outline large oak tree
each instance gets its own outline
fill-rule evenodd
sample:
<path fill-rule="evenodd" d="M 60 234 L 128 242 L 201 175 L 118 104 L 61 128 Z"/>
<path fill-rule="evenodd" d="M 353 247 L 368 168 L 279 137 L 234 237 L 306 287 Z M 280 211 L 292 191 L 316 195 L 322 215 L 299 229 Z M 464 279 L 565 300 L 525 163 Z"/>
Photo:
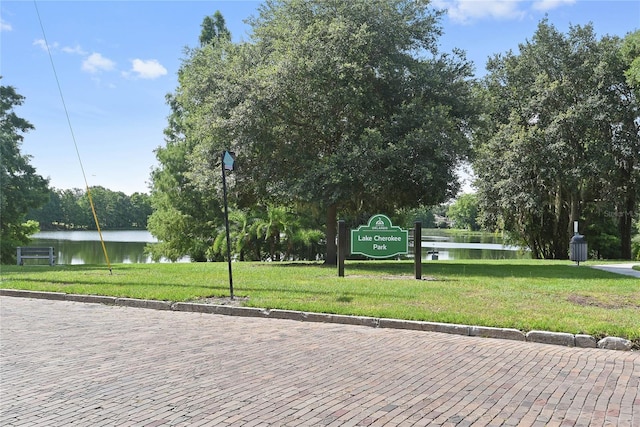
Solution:
<path fill-rule="evenodd" d="M 640 191 L 640 146 L 637 98 L 626 81 L 625 72 L 628 67 L 620 53 L 621 40 L 612 36 L 597 39 L 591 25 L 571 27 L 568 34 L 563 34 L 543 19 L 532 39 L 519 45 L 519 53 L 510 52 L 496 56 L 489 61 L 484 93 L 486 110 L 484 115 L 485 131 L 478 134 L 478 156 L 474 166 L 485 225 L 500 227 L 510 232 L 516 242 L 529 247 L 535 257 L 564 259 L 568 257 L 569 240 L 573 232 L 573 221 L 584 220 L 589 212 L 591 222 L 618 218 L 622 258 L 629 258 L 631 249 L 632 217 Z"/>
<path fill-rule="evenodd" d="M 236 44 L 224 41 L 189 51 L 180 72 L 180 85 L 172 99 L 178 120 L 171 127 L 180 130 L 180 147 L 186 147 L 184 176 L 203 193 L 212 194 L 219 186 L 219 157 L 225 148 L 236 152 L 238 168 L 232 190 L 240 207 L 259 202 L 280 204 L 303 203 L 324 211 L 327 234 L 327 263 L 336 262 L 335 232 L 338 215 L 379 211 L 391 213 L 397 208 L 441 203 L 456 194 L 460 186 L 454 169 L 467 157 L 475 108 L 469 87 L 472 67 L 461 54 L 440 54 L 437 50 L 440 13 L 430 9 L 428 1 L 414 0 L 280 0 L 265 2 L 250 23 L 253 29 L 250 42 Z"/>

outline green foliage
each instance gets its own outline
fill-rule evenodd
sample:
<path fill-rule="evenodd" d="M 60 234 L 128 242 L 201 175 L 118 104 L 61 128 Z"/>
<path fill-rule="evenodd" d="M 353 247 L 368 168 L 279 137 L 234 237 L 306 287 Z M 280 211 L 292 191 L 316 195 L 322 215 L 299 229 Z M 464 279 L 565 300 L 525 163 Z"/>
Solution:
<path fill-rule="evenodd" d="M 210 95 L 206 84 L 224 80 L 214 76 L 209 76 L 209 72 L 224 71 L 222 67 L 206 71 L 201 68 L 207 66 L 195 58 L 192 67 L 183 66 L 178 73 L 179 86 L 175 94 L 167 95 L 167 101 L 172 111 L 165 131 L 166 145 L 156 150 L 159 167 L 152 171 L 151 179 L 152 183 L 151 202 L 153 210 L 148 222 L 148 230 L 161 242 L 147 247 L 154 261 L 164 257 L 173 261 L 188 255 L 194 262 L 221 259 L 212 249 L 215 238 L 223 224 L 222 193 L 217 171 L 219 153 L 202 152 L 197 149 L 199 139 L 211 139 L 210 127 L 196 120 L 203 115 L 207 107 L 196 98 Z M 221 15 L 218 11 L 213 18 L 206 17 L 202 25 L 201 48 L 187 53 L 192 58 L 196 52 L 217 53 L 220 61 L 222 52 L 230 46 L 230 34 Z M 195 170 L 192 165 L 196 163 L 203 168 Z M 217 185 L 211 189 L 211 182 Z M 196 107 L 192 102 L 201 105 Z"/>
<path fill-rule="evenodd" d="M 229 212 L 230 234 L 233 257 L 241 261 L 250 260 L 254 261 L 309 260 L 316 260 L 322 257 L 322 240 L 324 235 L 321 230 L 312 228 L 309 221 L 290 208 L 270 205 L 266 207 L 257 206 L 252 209 L 242 210 L 234 209 Z M 226 258 L 226 230 L 221 225 L 210 253 L 220 258 Z"/>
<path fill-rule="evenodd" d="M 633 259 L 638 260 L 640 260 L 640 220 L 639 218 L 636 222 L 636 234 L 632 242 L 632 247 Z"/>
<path fill-rule="evenodd" d="M 453 223 L 454 228 L 465 229 L 472 231 L 477 231 L 481 229 L 477 221 L 479 211 L 478 206 L 479 204 L 477 194 L 464 194 L 459 197 L 449 206 L 447 214 L 448 217 Z"/>
<path fill-rule="evenodd" d="M 585 221 L 587 211 L 595 212 L 607 222 L 613 218 L 617 221 L 621 257 L 630 258 L 631 223 L 640 190 L 640 141 L 637 117 L 638 101 L 625 79 L 625 65 L 619 54 L 621 43 L 620 39 L 608 37 L 597 40 L 591 26 L 571 27 L 568 34 L 562 34 L 543 19 L 531 40 L 521 44 L 519 54 L 510 53 L 495 56 L 488 64 L 489 73 L 483 82 L 486 113 L 482 117 L 484 125 L 476 134 L 478 145 L 474 166 L 483 224 L 488 229 L 502 229 L 508 231 L 516 243 L 530 248 L 534 257 L 566 259 L 568 255 L 568 244 L 573 231 L 573 220 Z"/>
<path fill-rule="evenodd" d="M 39 208 L 30 210 L 27 218 L 39 221 L 41 230 L 62 229 L 84 229 L 95 230 L 96 226 L 86 191 L 79 189 L 64 190 L 50 189 L 48 202 Z M 129 196 L 121 192 L 112 191 L 99 186 L 90 188 L 92 198 L 101 229 L 107 230 L 112 229 L 145 229 L 147 225 L 147 219 L 151 213 L 151 207 L 150 196 L 142 193 L 135 193 Z"/>
<path fill-rule="evenodd" d="M 628 84 L 636 89 L 636 97 L 640 92 L 640 29 L 634 32 L 627 35 L 624 40 L 620 51 L 624 61 L 628 68 L 625 72 Z"/>
<path fill-rule="evenodd" d="M 219 11 L 216 11 L 212 17 L 209 16 L 205 17 L 201 26 L 201 34 L 199 38 L 200 44 L 202 46 L 209 44 L 214 44 L 222 40 L 231 40 L 231 32 L 227 29 L 225 21 L 222 15 Z"/>
<path fill-rule="evenodd" d="M 252 106 L 254 117 L 262 118 L 258 125 L 267 138 L 251 138 L 251 148 L 268 167 L 254 167 L 256 181 L 271 182 L 274 178 L 282 183 L 269 192 L 275 196 L 288 197 L 315 203 L 322 208 L 336 207 L 341 215 L 365 211 L 393 212 L 396 208 L 441 202 L 455 194 L 459 187 L 453 169 L 459 159 L 465 156 L 468 145 L 465 134 L 473 108 L 466 79 L 471 76 L 471 66 L 458 56 L 436 55 L 435 40 L 439 33 L 437 13 L 431 13 L 423 2 L 406 1 L 312 2 L 284 1 L 267 4 L 253 23 L 256 44 L 268 52 L 256 68 L 264 83 L 256 95 L 269 101 Z M 432 57 L 420 56 L 419 48 L 432 53 Z M 334 242 L 333 236 L 327 235 L 327 242 Z M 328 214 L 327 223 L 336 221 Z"/>
<path fill-rule="evenodd" d="M 580 232 L 584 235 L 588 243 L 588 247 L 591 258 L 598 259 L 622 259 L 621 244 L 618 213 L 613 210 L 603 210 L 602 205 L 591 203 L 585 206 L 582 211 L 583 224 L 580 228 Z"/>
<path fill-rule="evenodd" d="M 217 228 L 224 222 L 219 199 L 210 196 L 196 197 L 187 201 L 183 199 L 171 197 L 173 190 L 166 192 L 158 192 L 152 193 L 152 204 L 154 210 L 148 221 L 148 230 L 162 242 L 158 245 L 149 249 L 154 261 L 164 257 L 174 261 L 186 255 L 194 261 L 209 261 L 208 251 L 217 233 Z M 187 185 L 185 194 L 191 189 Z"/>
<path fill-rule="evenodd" d="M 284 206 L 313 205 L 313 209 L 326 214 L 315 227 L 326 226 L 327 262 L 335 262 L 335 227 L 338 211 L 342 215 L 365 211 L 385 211 L 438 203 L 455 195 L 459 187 L 454 167 L 468 155 L 470 131 L 476 109 L 469 82 L 473 67 L 460 55 L 437 54 L 438 21 L 441 13 L 429 10 L 427 1 L 403 0 L 312 1 L 284 0 L 263 3 L 257 17 L 249 21 L 253 30 L 251 43 L 234 44 L 225 39 L 188 51 L 179 73 L 179 88 L 168 99 L 173 111 L 167 131 L 167 147 L 156 151 L 161 166 L 153 175 L 154 191 L 172 193 L 177 212 L 188 209 L 187 205 L 207 194 L 220 194 L 220 179 L 210 171 L 218 169 L 220 153 L 227 149 L 237 152 L 237 171 L 232 174 L 230 199 L 240 209 L 261 205 Z M 164 182 L 171 182 L 182 191 L 173 191 Z M 268 244 L 278 246 L 276 236 Z"/>
<path fill-rule="evenodd" d="M 195 221 L 187 215 L 182 214 L 178 211 L 172 211 L 168 209 L 160 209 L 155 211 L 149 219 L 148 228 L 151 233 L 160 240 L 158 243 L 147 246 L 147 250 L 154 261 L 158 261 L 164 257 L 171 261 L 176 261 L 186 255 L 190 256 L 193 261 L 203 261 L 207 259 L 207 243 L 213 239 L 214 233 L 209 226 L 209 236 L 204 235 L 207 230 L 203 230 L 199 223 L 196 230 L 194 226 Z M 200 239 L 195 239 L 193 233 L 198 231 Z"/>
<path fill-rule="evenodd" d="M 436 228 L 437 226 L 436 219 L 433 208 L 422 206 L 417 208 L 407 208 L 398 210 L 393 217 L 393 223 L 405 229 L 410 229 L 414 227 L 416 221 L 420 221 L 422 224 L 422 228 Z"/>
<path fill-rule="evenodd" d="M 37 231 L 37 224 L 30 222 L 25 223 L 27 213 L 30 209 L 39 207 L 46 202 L 48 181 L 36 173 L 35 168 L 29 164 L 30 156 L 22 155 L 20 151 L 20 146 L 24 138 L 22 134 L 34 128 L 29 122 L 16 115 L 13 108 L 22 104 L 25 97 L 18 94 L 12 86 L 0 86 L 0 213 L 0 263 L 10 263 L 15 262 L 16 253 L 15 248 L 20 245 L 28 243 L 30 235 Z"/>

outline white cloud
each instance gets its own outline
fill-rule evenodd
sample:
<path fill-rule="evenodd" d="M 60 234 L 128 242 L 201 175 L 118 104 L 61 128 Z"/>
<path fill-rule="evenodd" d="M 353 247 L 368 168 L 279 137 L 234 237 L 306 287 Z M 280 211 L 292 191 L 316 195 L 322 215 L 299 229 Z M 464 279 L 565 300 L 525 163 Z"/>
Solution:
<path fill-rule="evenodd" d="M 48 47 L 52 52 L 58 50 L 58 49 L 65 53 L 83 55 L 88 55 L 77 43 L 75 47 L 65 46 L 60 49 L 60 44 L 57 42 L 52 42 Z M 47 51 L 47 42 L 43 39 L 37 39 L 33 41 L 33 45 L 41 48 L 42 50 Z"/>
<path fill-rule="evenodd" d="M 448 10 L 448 16 L 452 21 L 460 23 L 467 23 L 470 21 L 486 18 L 499 19 L 521 19 L 525 16 L 525 12 L 520 8 L 521 0 L 438 0 L 433 3 L 438 8 Z"/>
<path fill-rule="evenodd" d="M 76 44 L 74 47 L 64 46 L 61 50 L 66 53 L 71 54 L 86 55 L 87 53 L 80 46 Z"/>
<path fill-rule="evenodd" d="M 33 45 L 36 46 L 40 47 L 43 50 L 47 51 L 47 46 L 45 40 L 41 39 L 36 39 L 38 40 L 34 40 Z"/>
<path fill-rule="evenodd" d="M 131 61 L 132 63 L 132 68 L 130 72 L 124 73 L 123 74 L 128 77 L 131 73 L 135 74 L 135 77 L 145 79 L 154 79 L 163 76 L 167 74 L 167 69 L 163 66 L 155 59 L 147 60 L 135 59 Z"/>
<path fill-rule="evenodd" d="M 539 11 L 546 11 L 554 9 L 565 5 L 569 5 L 574 4 L 577 0 L 535 0 L 532 6 L 533 9 Z"/>
<path fill-rule="evenodd" d="M 96 73 L 102 71 L 112 71 L 115 67 L 115 62 L 109 59 L 104 57 L 100 54 L 94 52 L 85 59 L 82 64 L 82 70 L 91 73 Z"/>
<path fill-rule="evenodd" d="M 60 45 L 56 42 L 55 42 L 47 47 L 47 42 L 43 39 L 36 39 L 38 40 L 34 40 L 33 45 L 39 47 L 46 52 L 46 51 L 55 49 Z"/>
<path fill-rule="evenodd" d="M 449 17 L 452 21 L 463 24 L 473 21 L 485 19 L 500 20 L 523 19 L 530 11 L 541 12 L 545 12 L 559 7 L 576 3 L 576 0 L 469 0 L 433 0 L 432 4 L 438 9 L 446 9 Z"/>
<path fill-rule="evenodd" d="M 4 32 L 7 31 L 12 31 L 12 25 L 9 23 L 0 18 L 0 31 Z"/>

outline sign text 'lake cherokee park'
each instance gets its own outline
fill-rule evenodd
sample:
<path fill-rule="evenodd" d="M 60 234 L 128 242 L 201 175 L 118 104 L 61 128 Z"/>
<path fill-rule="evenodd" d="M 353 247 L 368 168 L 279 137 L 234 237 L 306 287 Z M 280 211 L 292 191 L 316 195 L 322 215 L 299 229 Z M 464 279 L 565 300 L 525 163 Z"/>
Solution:
<path fill-rule="evenodd" d="M 368 225 L 361 225 L 356 229 L 351 231 L 351 254 L 358 254 L 367 256 L 373 258 L 386 258 L 408 253 L 408 231 L 392 225 L 391 221 L 387 216 L 380 214 L 370 217 Z"/>

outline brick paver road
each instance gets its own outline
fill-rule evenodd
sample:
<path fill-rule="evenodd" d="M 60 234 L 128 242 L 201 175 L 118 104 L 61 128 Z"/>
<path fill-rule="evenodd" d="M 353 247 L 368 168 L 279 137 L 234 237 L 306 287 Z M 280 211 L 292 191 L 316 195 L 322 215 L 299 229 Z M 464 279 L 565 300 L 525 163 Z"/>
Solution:
<path fill-rule="evenodd" d="M 248 426 L 288 425 L 295 426 L 419 426 L 428 425 L 485 426 L 514 425 L 640 426 L 640 353 L 594 349 L 582 349 L 515 341 L 487 339 L 416 331 L 384 329 L 355 326 L 153 310 L 71 302 L 1 297 L 1 355 L 0 426 L 61 426 L 149 426 L 172 425 L 209 426 L 241 425 Z"/>

